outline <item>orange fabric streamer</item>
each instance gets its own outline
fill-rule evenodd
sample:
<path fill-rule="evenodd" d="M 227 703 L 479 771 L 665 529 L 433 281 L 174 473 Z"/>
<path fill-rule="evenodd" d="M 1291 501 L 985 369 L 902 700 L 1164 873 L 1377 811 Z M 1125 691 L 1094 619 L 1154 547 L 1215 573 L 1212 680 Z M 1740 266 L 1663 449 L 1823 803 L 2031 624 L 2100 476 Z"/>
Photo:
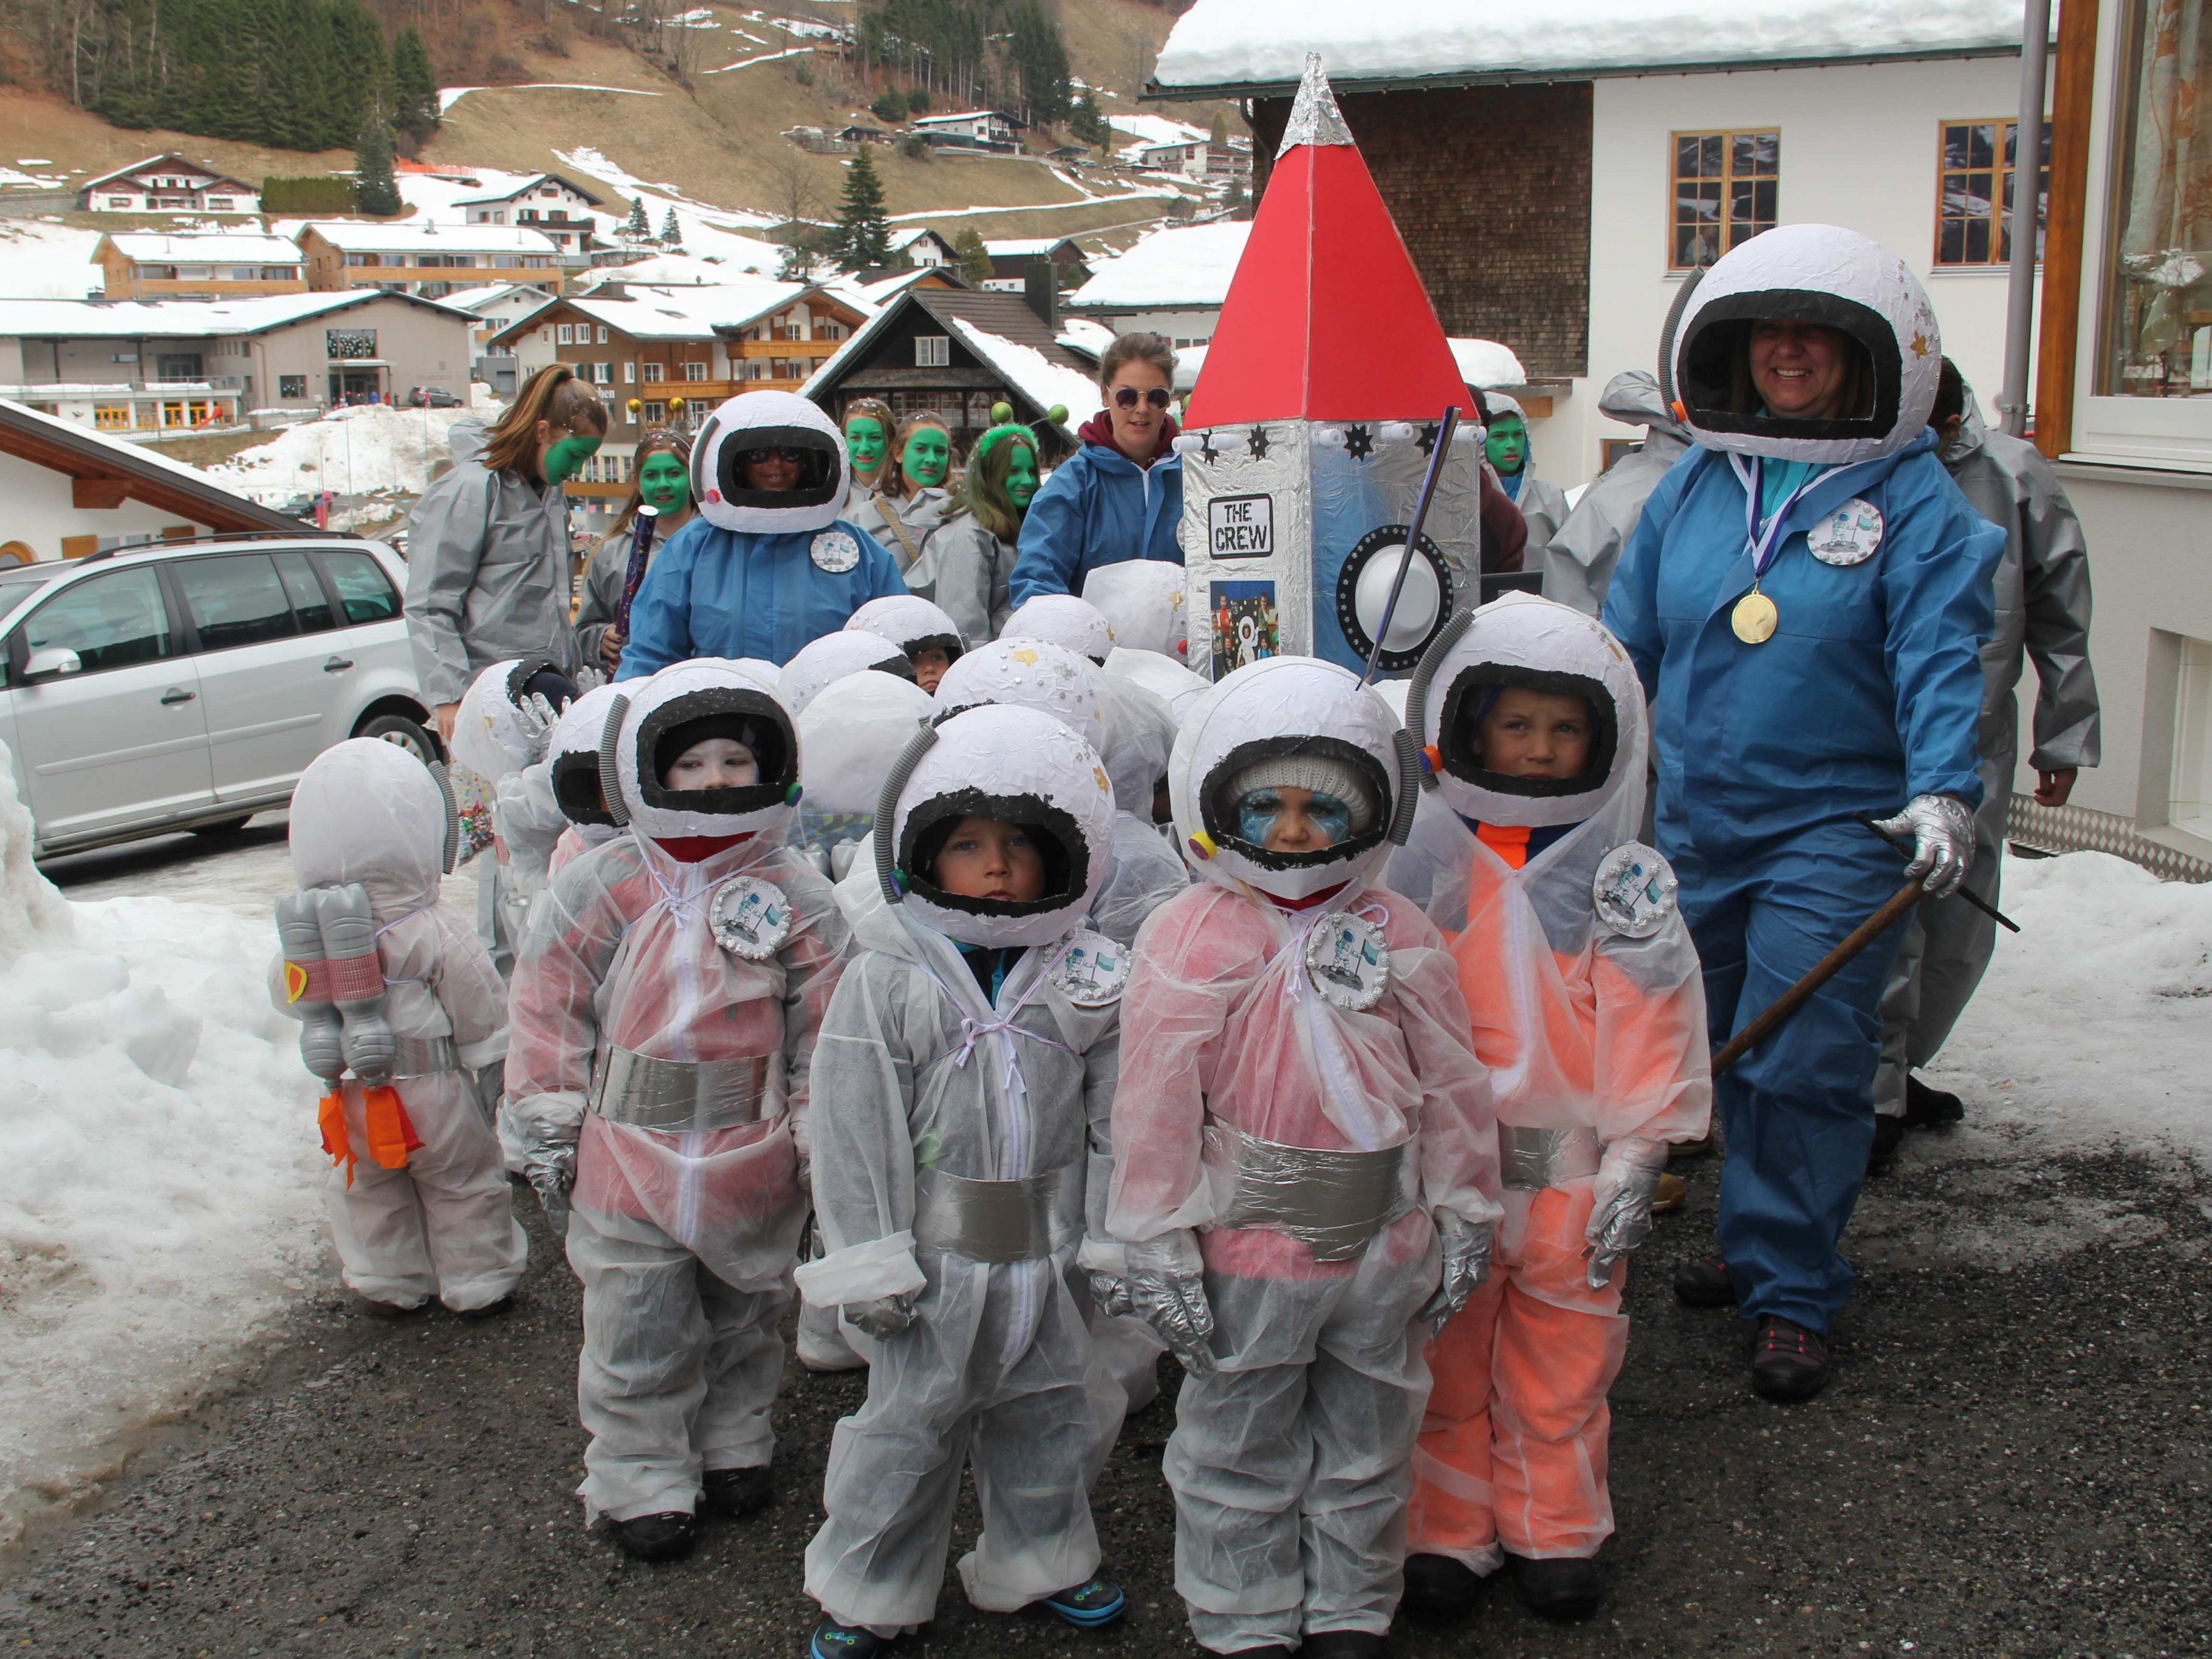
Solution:
<path fill-rule="evenodd" d="M 380 1167 L 390 1170 L 404 1168 L 410 1152 L 424 1146 L 407 1115 L 397 1091 L 387 1085 L 369 1087 L 364 1091 L 364 1119 L 369 1157 Z"/>
<path fill-rule="evenodd" d="M 322 1146 L 335 1164 L 343 1163 L 347 1167 L 349 1188 L 352 1183 L 352 1166 L 356 1160 L 352 1151 L 344 1116 L 342 1092 L 335 1089 L 319 1099 L 318 1117 Z"/>

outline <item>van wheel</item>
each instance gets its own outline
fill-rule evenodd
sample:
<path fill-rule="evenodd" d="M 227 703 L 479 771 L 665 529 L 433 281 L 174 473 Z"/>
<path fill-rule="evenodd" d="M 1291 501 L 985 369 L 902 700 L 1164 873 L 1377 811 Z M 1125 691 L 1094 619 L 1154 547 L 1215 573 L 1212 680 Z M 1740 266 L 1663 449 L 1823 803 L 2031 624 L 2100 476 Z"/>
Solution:
<path fill-rule="evenodd" d="M 208 838 L 226 838 L 238 834 L 244 830 L 250 821 L 251 814 L 191 826 L 189 833 Z"/>
<path fill-rule="evenodd" d="M 427 765 L 439 763 L 442 756 L 428 732 L 416 721 L 396 714 L 380 714 L 364 722 L 353 735 L 390 743 L 406 749 Z"/>

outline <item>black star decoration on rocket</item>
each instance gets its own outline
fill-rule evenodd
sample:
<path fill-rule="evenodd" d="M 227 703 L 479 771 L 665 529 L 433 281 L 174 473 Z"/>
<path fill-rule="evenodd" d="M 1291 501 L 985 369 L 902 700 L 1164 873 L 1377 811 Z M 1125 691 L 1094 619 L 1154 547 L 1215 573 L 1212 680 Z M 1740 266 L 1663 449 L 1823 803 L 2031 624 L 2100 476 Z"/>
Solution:
<path fill-rule="evenodd" d="M 1264 426 L 1255 426 L 1252 430 L 1249 440 L 1250 453 L 1254 459 L 1265 459 L 1271 441 Z"/>
<path fill-rule="evenodd" d="M 1203 460 L 1209 465 L 1214 463 L 1218 459 L 1212 431 L 1209 430 L 1203 436 L 1200 452 Z"/>
<path fill-rule="evenodd" d="M 1364 459 L 1371 456 L 1373 447 L 1372 434 L 1365 425 L 1355 424 L 1348 428 L 1346 434 L 1346 447 L 1349 456 L 1354 459 Z"/>
<path fill-rule="evenodd" d="M 1424 424 L 1418 435 L 1417 441 L 1422 454 L 1425 457 L 1431 456 L 1439 434 L 1439 426 L 1434 422 Z"/>

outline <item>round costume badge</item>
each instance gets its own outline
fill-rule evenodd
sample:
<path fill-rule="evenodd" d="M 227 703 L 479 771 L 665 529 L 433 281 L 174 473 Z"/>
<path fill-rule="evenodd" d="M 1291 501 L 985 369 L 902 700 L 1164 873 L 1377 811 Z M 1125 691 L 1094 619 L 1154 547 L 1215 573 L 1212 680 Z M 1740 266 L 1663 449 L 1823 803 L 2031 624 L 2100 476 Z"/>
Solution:
<path fill-rule="evenodd" d="M 810 556 L 816 568 L 830 574 L 842 574 L 854 568 L 860 559 L 860 545 L 852 535 L 843 531 L 830 529 L 816 533 L 810 543 Z"/>
<path fill-rule="evenodd" d="M 1389 988 L 1389 955 L 1379 927 L 1364 918 L 1346 913 L 1330 912 L 1318 919 L 1307 934 L 1304 959 L 1309 980 L 1327 1001 L 1350 1012 L 1374 1008 Z"/>
<path fill-rule="evenodd" d="M 1872 556 L 1881 543 L 1885 527 L 1882 514 L 1875 506 L 1862 498 L 1854 498 L 1814 526 L 1808 533 L 1808 545 L 1815 558 L 1835 568 L 1855 566 Z"/>
<path fill-rule="evenodd" d="M 1131 967 L 1128 953 L 1115 942 L 1087 928 L 1078 933 L 1054 963 L 1049 973 L 1050 982 L 1074 1006 L 1085 1008 L 1103 1008 L 1120 1000 L 1130 975 Z"/>
<path fill-rule="evenodd" d="M 1778 626 L 1778 609 L 1771 599 L 1755 589 L 1738 600 L 1731 613 L 1731 627 L 1736 636 L 1746 644 L 1759 645 L 1771 638 Z"/>
<path fill-rule="evenodd" d="M 747 961 L 760 962 L 772 957 L 788 938 L 792 924 L 792 908 L 787 896 L 775 884 L 756 877 L 737 876 L 721 884 L 715 891 L 709 908 L 709 926 L 717 945 Z"/>
<path fill-rule="evenodd" d="M 1616 933 L 1636 939 L 1648 938 L 1657 933 L 1675 909 L 1679 882 L 1667 860 L 1652 848 L 1631 841 L 1616 847 L 1601 860 L 1593 880 L 1593 903 L 1598 917 Z"/>

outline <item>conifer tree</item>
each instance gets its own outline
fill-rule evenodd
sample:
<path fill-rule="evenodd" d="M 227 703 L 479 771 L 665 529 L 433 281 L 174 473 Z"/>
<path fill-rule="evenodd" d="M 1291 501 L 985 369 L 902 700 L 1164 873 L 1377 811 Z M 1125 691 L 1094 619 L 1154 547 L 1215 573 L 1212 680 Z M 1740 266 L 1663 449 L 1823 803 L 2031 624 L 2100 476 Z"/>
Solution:
<path fill-rule="evenodd" d="M 671 205 L 666 213 L 657 240 L 664 249 L 672 252 L 682 252 L 683 238 L 675 209 Z"/>
<path fill-rule="evenodd" d="M 394 148 L 391 132 L 380 118 L 364 127 L 358 139 L 353 191 L 356 207 L 364 213 L 377 215 L 397 215 L 404 206 L 398 191 L 393 167 Z"/>
<path fill-rule="evenodd" d="M 398 33 L 392 52 L 391 119 L 394 127 L 418 141 L 427 139 L 441 123 L 436 82 L 419 31 L 411 24 Z"/>
<path fill-rule="evenodd" d="M 890 259 L 889 231 L 881 180 L 873 166 L 867 146 L 862 146 L 848 169 L 838 223 L 833 232 L 833 255 L 839 269 L 848 272 L 882 266 Z"/>
<path fill-rule="evenodd" d="M 620 234 L 623 240 L 635 243 L 642 243 L 653 240 L 653 234 L 642 198 L 635 199 L 626 222 Z"/>
<path fill-rule="evenodd" d="M 992 261 L 983 239 L 973 226 L 961 228 L 954 238 L 953 245 L 962 276 L 979 287 L 993 275 Z"/>

